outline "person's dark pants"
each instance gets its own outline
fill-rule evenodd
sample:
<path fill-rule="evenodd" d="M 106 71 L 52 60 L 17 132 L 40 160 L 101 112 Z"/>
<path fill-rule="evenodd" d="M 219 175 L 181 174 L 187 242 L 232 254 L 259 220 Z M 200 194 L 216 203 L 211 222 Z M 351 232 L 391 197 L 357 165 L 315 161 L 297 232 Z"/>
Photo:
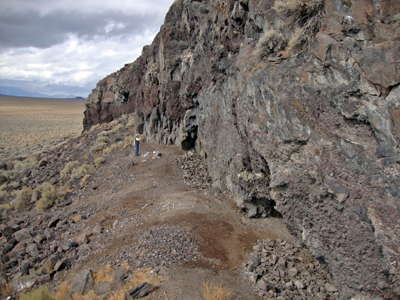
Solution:
<path fill-rule="evenodd" d="M 136 156 L 140 156 L 140 144 L 141 143 L 135 142 L 135 150 L 134 155 Z"/>

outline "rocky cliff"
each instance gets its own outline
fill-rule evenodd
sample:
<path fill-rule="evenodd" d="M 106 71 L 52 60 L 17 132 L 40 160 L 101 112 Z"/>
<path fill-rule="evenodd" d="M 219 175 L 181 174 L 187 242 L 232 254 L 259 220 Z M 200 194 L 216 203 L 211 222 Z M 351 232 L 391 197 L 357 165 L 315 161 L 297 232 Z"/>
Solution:
<path fill-rule="evenodd" d="M 393 0 L 176 0 L 168 13 L 163 26 L 151 46 L 145 47 L 140 58 L 99 82 L 88 99 L 84 123 L 86 129 L 95 124 L 110 121 L 122 114 L 134 112 L 141 121 L 147 140 L 155 142 L 180 144 L 185 149 L 195 148 L 206 159 L 214 189 L 232 191 L 238 206 L 251 217 L 281 214 L 292 232 L 322 262 L 327 264 L 344 299 L 365 295 L 392 299 L 400 296 L 400 153 L 400 1 Z"/>

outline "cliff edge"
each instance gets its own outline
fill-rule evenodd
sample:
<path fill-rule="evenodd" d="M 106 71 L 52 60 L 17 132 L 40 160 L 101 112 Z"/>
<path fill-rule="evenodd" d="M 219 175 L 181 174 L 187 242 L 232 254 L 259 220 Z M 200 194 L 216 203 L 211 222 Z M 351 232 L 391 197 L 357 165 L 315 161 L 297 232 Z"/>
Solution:
<path fill-rule="evenodd" d="M 124 113 L 134 113 L 149 141 L 170 144 L 179 144 L 186 150 L 195 148 L 206 160 L 214 189 L 233 191 L 238 206 L 252 218 L 280 214 L 299 241 L 308 247 L 318 260 L 328 265 L 343 299 L 370 299 L 357 297 L 377 297 L 392 299 L 400 298 L 400 152 L 400 1 L 393 0 L 176 0 L 172 6 L 159 33 L 152 44 L 144 48 L 141 57 L 100 81 L 89 97 L 86 106 L 84 126 L 87 130 L 94 124 L 111 121 Z"/>

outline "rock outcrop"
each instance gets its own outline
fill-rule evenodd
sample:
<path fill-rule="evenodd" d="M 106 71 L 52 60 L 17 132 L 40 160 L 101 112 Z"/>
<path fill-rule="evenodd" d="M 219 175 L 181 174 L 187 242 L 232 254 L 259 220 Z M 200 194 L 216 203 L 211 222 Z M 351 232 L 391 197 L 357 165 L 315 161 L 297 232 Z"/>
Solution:
<path fill-rule="evenodd" d="M 400 131 L 400 1 L 392 0 L 177 0 L 173 4 L 160 31 L 151 46 L 145 47 L 140 58 L 99 82 L 88 99 L 84 123 L 86 129 L 95 124 L 110 121 L 124 113 L 135 113 L 149 141 L 181 144 L 184 149 L 196 149 L 206 160 L 214 189 L 233 191 L 238 205 L 251 216 L 266 216 L 275 210 L 281 214 L 296 237 L 310 249 L 313 255 L 328 266 L 343 299 L 365 295 L 393 299 L 400 296 L 400 157 L 399 153 Z"/>

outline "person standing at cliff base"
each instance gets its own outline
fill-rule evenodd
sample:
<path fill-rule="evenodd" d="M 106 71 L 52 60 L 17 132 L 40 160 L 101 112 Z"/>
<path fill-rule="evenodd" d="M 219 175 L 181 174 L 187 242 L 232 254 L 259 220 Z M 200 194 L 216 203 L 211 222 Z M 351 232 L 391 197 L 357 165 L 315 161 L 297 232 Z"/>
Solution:
<path fill-rule="evenodd" d="M 140 134 L 136 134 L 134 144 L 135 148 L 134 152 L 134 156 L 140 156 L 141 148 L 141 143 L 140 145 L 141 140 L 141 136 Z"/>

